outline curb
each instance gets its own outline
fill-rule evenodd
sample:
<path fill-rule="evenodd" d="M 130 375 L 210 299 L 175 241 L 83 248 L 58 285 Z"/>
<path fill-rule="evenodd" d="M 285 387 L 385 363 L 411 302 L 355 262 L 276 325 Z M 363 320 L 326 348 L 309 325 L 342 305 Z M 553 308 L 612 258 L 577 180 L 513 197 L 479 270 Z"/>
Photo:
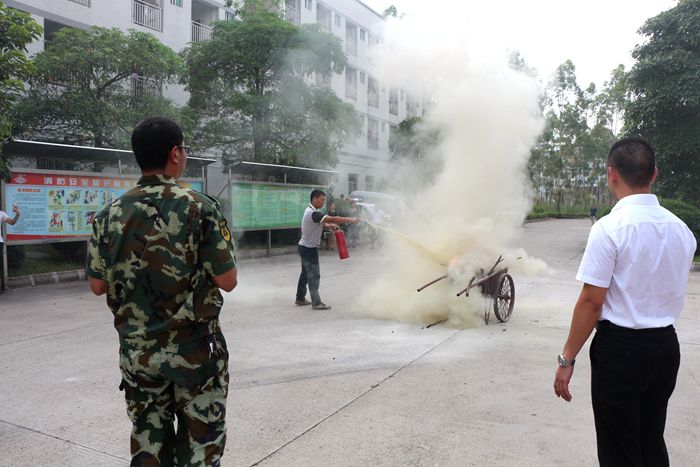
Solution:
<path fill-rule="evenodd" d="M 8 280 L 8 288 L 12 289 L 26 287 L 75 281 L 82 280 L 86 280 L 85 271 L 81 269 L 79 270 L 74 270 L 37 274 L 15 277 L 10 277 Z"/>
<path fill-rule="evenodd" d="M 78 270 L 74 270 L 36 274 L 14 277 L 10 277 L 7 282 L 8 289 L 13 289 L 43 285 L 86 280 L 85 272 L 82 268 Z M 268 257 L 266 248 L 257 250 L 244 250 L 237 253 L 237 260 L 246 260 L 263 258 Z M 276 248 L 270 250 L 270 257 L 291 254 L 295 254 L 297 250 L 296 246 L 292 247 Z"/>

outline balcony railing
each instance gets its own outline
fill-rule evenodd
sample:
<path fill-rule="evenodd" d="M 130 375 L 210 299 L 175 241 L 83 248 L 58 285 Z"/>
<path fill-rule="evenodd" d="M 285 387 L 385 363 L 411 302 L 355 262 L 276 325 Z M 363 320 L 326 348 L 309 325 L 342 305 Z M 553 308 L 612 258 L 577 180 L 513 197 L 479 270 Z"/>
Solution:
<path fill-rule="evenodd" d="M 300 13 L 298 9 L 293 7 L 288 4 L 285 4 L 285 9 L 284 14 L 285 16 L 285 20 L 295 25 L 300 26 Z"/>
<path fill-rule="evenodd" d="M 90 0 L 71 0 L 72 2 L 77 3 L 84 6 L 89 7 L 90 7 Z"/>
<path fill-rule="evenodd" d="M 159 31 L 162 31 L 162 24 L 163 12 L 162 8 L 146 3 L 140 0 L 132 0 L 132 21 L 136 24 Z"/>
<path fill-rule="evenodd" d="M 135 75 L 137 74 L 132 74 L 129 78 L 129 83 L 130 93 L 132 97 L 138 97 L 146 95 L 154 96 L 158 96 L 162 95 L 162 87 L 161 83 L 151 78 Z"/>
<path fill-rule="evenodd" d="M 191 30 L 191 41 L 194 42 L 206 41 L 206 40 L 210 39 L 213 29 L 210 27 L 194 21 L 193 20 Z"/>

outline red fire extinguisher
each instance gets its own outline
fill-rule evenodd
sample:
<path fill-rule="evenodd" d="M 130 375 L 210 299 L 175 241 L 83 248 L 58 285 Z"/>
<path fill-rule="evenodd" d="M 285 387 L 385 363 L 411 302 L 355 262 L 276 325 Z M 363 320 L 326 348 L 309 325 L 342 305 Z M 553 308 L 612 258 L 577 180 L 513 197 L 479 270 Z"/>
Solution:
<path fill-rule="evenodd" d="M 347 247 L 345 235 L 342 230 L 339 229 L 335 231 L 335 235 L 338 252 L 340 260 L 349 258 L 348 248 Z"/>

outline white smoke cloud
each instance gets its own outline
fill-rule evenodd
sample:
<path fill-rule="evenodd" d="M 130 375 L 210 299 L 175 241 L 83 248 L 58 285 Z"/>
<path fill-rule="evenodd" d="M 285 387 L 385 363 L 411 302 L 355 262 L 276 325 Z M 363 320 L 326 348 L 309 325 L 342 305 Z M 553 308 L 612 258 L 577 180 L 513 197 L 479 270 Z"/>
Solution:
<path fill-rule="evenodd" d="M 382 278 L 361 296 L 362 307 L 377 317 L 431 323 L 445 318 L 455 326 L 469 326 L 478 322 L 477 316 L 483 309 L 484 301 L 478 292 L 466 299 L 455 295 L 480 268 L 489 269 L 501 254 L 505 260 L 503 264 L 512 271 L 537 272 L 546 269 L 543 262 L 528 257 L 514 242 L 531 204 L 526 173 L 529 151 L 542 128 L 541 112 L 538 105 L 539 85 L 529 77 L 509 67 L 506 51 L 489 48 L 487 37 L 473 35 L 465 19 L 469 13 L 452 10 L 449 15 L 430 19 L 430 12 L 387 22 L 382 45 L 373 58 L 378 68 L 378 77 L 383 86 L 395 86 L 431 101 L 425 117 L 425 129 L 438 129 L 441 139 L 436 150 L 445 166 L 433 185 L 413 199 L 411 185 L 406 186 L 405 198 L 411 200 L 410 215 L 393 225 L 434 252 L 434 256 L 407 242 L 396 239 L 386 242 L 387 262 Z M 418 294 L 415 288 L 448 271 L 449 278 Z"/>

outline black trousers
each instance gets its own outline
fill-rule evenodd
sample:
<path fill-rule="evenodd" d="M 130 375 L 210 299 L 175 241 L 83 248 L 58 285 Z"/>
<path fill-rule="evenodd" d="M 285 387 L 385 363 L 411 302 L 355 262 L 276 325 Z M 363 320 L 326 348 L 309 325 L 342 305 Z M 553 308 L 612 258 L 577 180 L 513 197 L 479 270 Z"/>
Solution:
<path fill-rule="evenodd" d="M 598 457 L 601 466 L 669 466 L 669 460 L 664 438 L 664 433 L 668 401 L 675 387 L 680 361 L 680 352 L 677 336 L 673 326 L 651 329 L 635 330 L 617 326 L 607 321 L 600 321 L 590 349 L 592 379 L 591 383 L 593 408 L 596 428 Z"/>
<path fill-rule="evenodd" d="M 317 305 L 322 302 L 319 293 L 320 281 L 320 266 L 319 261 L 318 248 L 309 248 L 298 244 L 298 250 L 301 260 L 302 267 L 298 282 L 296 297 L 297 300 L 305 300 L 307 285 L 309 290 L 312 304 Z"/>

